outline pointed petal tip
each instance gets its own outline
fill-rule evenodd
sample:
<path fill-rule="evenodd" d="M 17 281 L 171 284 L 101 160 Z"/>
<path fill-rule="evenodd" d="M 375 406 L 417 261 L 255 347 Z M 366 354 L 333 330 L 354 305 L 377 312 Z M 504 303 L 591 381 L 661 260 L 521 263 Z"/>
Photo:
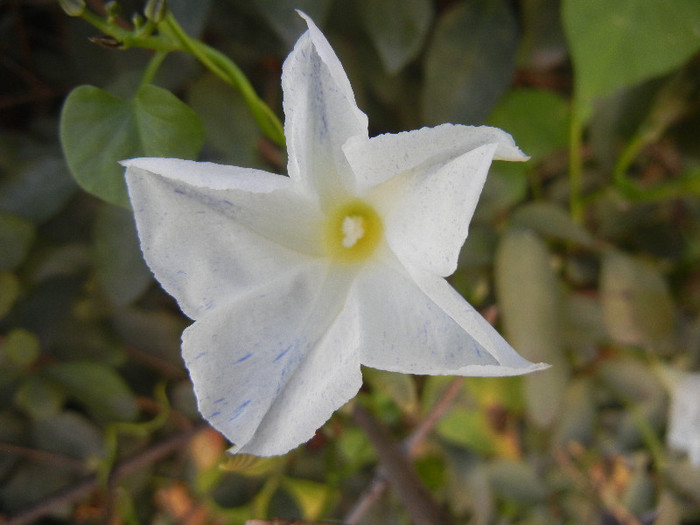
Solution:
<path fill-rule="evenodd" d="M 551 365 L 544 363 L 530 363 L 525 366 L 482 365 L 470 365 L 456 371 L 450 373 L 447 375 L 457 375 L 471 377 L 498 377 L 517 376 L 524 375 L 548 369 Z"/>

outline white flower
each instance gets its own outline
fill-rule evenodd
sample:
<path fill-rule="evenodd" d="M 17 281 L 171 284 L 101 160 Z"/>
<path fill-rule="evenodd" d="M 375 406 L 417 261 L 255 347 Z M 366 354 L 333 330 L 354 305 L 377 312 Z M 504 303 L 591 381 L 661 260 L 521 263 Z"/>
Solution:
<path fill-rule="evenodd" d="M 183 356 L 191 375 L 202 415 L 235 444 L 232 451 L 266 456 L 282 454 L 311 438 L 332 413 L 355 395 L 362 384 L 360 365 L 407 373 L 500 376 L 521 374 L 544 368 L 520 357 L 482 317 L 443 278 L 456 270 L 458 255 L 492 159 L 526 160 L 509 135 L 495 128 L 448 125 L 368 138 L 367 116 L 358 109 L 348 78 L 327 40 L 311 20 L 304 16 L 309 27 L 285 62 L 282 77 L 289 178 L 252 169 L 173 159 L 143 158 L 126 161 L 126 176 L 144 256 L 163 288 L 176 298 L 184 313 L 196 321 L 183 334 Z"/>
<path fill-rule="evenodd" d="M 679 451 L 687 452 L 690 462 L 695 466 L 700 467 L 700 373 L 692 374 L 688 373 L 677 377 L 677 381 L 672 388 L 670 420 L 667 438 L 670 447 Z"/>

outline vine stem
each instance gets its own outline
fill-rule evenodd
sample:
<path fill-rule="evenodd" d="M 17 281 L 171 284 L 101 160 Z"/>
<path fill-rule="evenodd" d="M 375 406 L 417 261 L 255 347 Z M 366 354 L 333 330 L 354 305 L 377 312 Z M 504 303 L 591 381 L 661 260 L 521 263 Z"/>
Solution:
<path fill-rule="evenodd" d="M 399 453 L 406 458 L 414 458 L 424 441 L 449 408 L 459 393 L 465 378 L 456 376 L 451 382 L 443 394 L 428 414 L 401 445 Z M 389 475 L 385 469 L 380 468 L 376 473 L 372 482 L 352 509 L 345 517 L 343 521 L 344 525 L 360 525 L 364 516 L 374 504 L 388 488 L 390 483 Z M 400 481 L 401 477 L 390 481 L 395 482 Z"/>
<path fill-rule="evenodd" d="M 144 467 L 157 461 L 181 449 L 198 433 L 208 426 L 204 422 L 174 434 L 168 438 L 121 462 L 116 465 L 109 477 L 109 484 L 113 484 Z M 100 485 L 98 474 L 93 474 L 83 478 L 68 488 L 55 493 L 31 508 L 4 521 L 2 525 L 27 525 L 50 513 L 57 508 L 77 501 L 87 496 Z"/>

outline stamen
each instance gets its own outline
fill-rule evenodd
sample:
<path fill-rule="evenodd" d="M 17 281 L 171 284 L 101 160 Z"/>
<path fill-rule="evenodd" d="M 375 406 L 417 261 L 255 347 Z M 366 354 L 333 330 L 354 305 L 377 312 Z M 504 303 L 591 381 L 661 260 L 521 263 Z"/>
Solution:
<path fill-rule="evenodd" d="M 346 248 L 352 248 L 357 242 L 357 241 L 363 237 L 365 233 L 364 222 L 364 217 L 357 215 L 351 215 L 344 218 L 341 226 L 343 237 L 341 243 Z"/>

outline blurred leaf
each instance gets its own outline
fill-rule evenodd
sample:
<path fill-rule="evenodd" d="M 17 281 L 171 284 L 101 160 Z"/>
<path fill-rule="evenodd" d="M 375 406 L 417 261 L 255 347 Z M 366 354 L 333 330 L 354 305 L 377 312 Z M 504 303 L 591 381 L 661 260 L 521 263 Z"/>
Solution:
<path fill-rule="evenodd" d="M 519 5 L 522 12 L 523 35 L 519 47 L 519 53 L 518 64 L 527 69 L 546 70 L 565 61 L 567 53 L 567 47 L 561 21 L 559 0 L 530 0 Z"/>
<path fill-rule="evenodd" d="M 521 396 L 522 387 L 521 382 L 521 377 L 500 377 L 496 378 L 488 377 L 470 377 L 465 380 L 465 387 L 473 398 L 476 399 L 480 407 L 487 409 L 494 407 L 500 407 L 512 412 L 521 412 L 524 408 Z"/>
<path fill-rule="evenodd" d="M 219 469 L 229 472 L 236 472 L 244 475 L 259 476 L 266 474 L 278 468 L 280 463 L 280 458 L 276 457 L 261 457 L 245 454 L 236 454 L 232 455 L 227 455 L 224 462 L 219 465 Z"/>
<path fill-rule="evenodd" d="M 413 413 L 416 408 L 418 403 L 415 382 L 412 375 L 391 372 L 365 367 L 362 370 L 363 378 L 371 385 L 372 389 L 383 393 L 391 398 L 403 412 L 408 414 Z"/>
<path fill-rule="evenodd" d="M 96 87 L 84 85 L 74 89 L 67 98 L 63 107 L 60 126 L 61 141 L 66 159 L 75 179 L 87 191 L 111 203 L 128 207 L 128 199 L 123 175 L 125 170 L 117 163 L 121 160 L 142 156 L 173 157 L 189 159 L 196 157 L 204 141 L 204 129 L 200 119 L 193 111 L 170 92 L 152 85 L 143 85 L 133 99 L 124 100 Z"/>
<path fill-rule="evenodd" d="M 605 327 L 599 298 L 581 293 L 569 293 L 566 298 L 564 323 L 562 333 L 564 343 L 566 347 L 575 350 L 575 354 L 580 358 L 587 357 L 592 360 L 596 357 L 597 348 L 600 343 L 607 340 L 607 333 Z"/>
<path fill-rule="evenodd" d="M 207 143 L 215 152 L 216 161 L 249 167 L 268 168 L 259 156 L 258 147 L 262 138 L 256 122 L 242 97 L 228 85 L 213 75 L 205 75 L 192 84 L 187 100 L 192 108 L 202 118 L 206 131 Z"/>
<path fill-rule="evenodd" d="M 537 425 L 545 427 L 552 423 L 559 410 L 564 394 L 569 375 L 569 367 L 563 352 L 560 336 L 561 299 L 557 281 L 549 262 L 549 254 L 543 242 L 533 232 L 510 230 L 503 236 L 496 257 L 495 276 L 498 301 L 502 314 L 505 333 L 509 342 L 525 357 L 535 362 L 545 362 L 551 365 L 550 369 L 523 377 L 528 414 Z"/>
<path fill-rule="evenodd" d="M 57 413 L 63 404 L 65 396 L 61 390 L 51 383 L 42 378 L 35 375 L 31 375 L 26 378 L 15 393 L 15 404 L 20 408 L 27 412 L 33 419 L 38 419 L 47 417 Z"/>
<path fill-rule="evenodd" d="M 135 398 L 128 386 L 121 377 L 111 368 L 99 363 L 85 361 L 61 363 L 47 367 L 42 370 L 46 377 L 53 381 L 63 389 L 69 397 L 86 407 L 94 419 L 101 422 L 116 421 L 133 421 L 138 416 L 139 408 Z"/>
<path fill-rule="evenodd" d="M 679 66 L 690 58 L 700 47 L 700 6 L 696 0 L 675 0 L 671 6 L 666 0 L 618 0 L 611 2 L 604 0 L 564 0 L 562 10 L 564 27 L 570 44 L 575 70 L 576 89 L 579 96 L 588 99 L 610 93 L 617 89 L 634 84 L 669 71 Z"/>
<path fill-rule="evenodd" d="M 112 321 L 114 328 L 126 345 L 131 346 L 165 361 L 169 363 L 178 369 L 182 369 L 183 365 L 180 353 L 181 335 L 186 324 L 182 316 L 163 310 L 148 310 L 131 307 L 115 310 L 112 315 Z"/>
<path fill-rule="evenodd" d="M 274 30 L 290 51 L 299 37 L 307 28 L 304 20 L 295 12 L 298 9 L 310 16 L 321 28 L 331 5 L 331 0 L 257 0 L 251 4 Z"/>
<path fill-rule="evenodd" d="M 151 283 L 153 278 L 151 272 L 145 263 L 140 248 L 133 216 L 130 211 L 107 205 L 100 207 L 95 223 L 94 237 L 95 241 L 95 268 L 98 279 L 104 291 L 111 301 L 120 306 L 129 304 L 142 295 Z"/>
<path fill-rule="evenodd" d="M 395 74 L 419 53 L 431 24 L 433 15 L 431 3 L 427 0 L 358 0 L 359 11 L 365 28 L 369 34 L 377 50 L 386 71 L 390 74 Z"/>
<path fill-rule="evenodd" d="M 0 272 L 4 272 L 15 269 L 26 257 L 33 242 L 35 234 L 35 230 L 32 224 L 28 221 L 20 217 L 0 211 L 0 247 Z"/>
<path fill-rule="evenodd" d="M 449 499 L 451 507 L 460 514 L 474 513 L 474 524 L 490 524 L 494 513 L 494 503 L 493 492 L 485 464 L 475 459 L 472 453 L 456 447 L 447 447 L 445 453 L 447 458 Z"/>
<path fill-rule="evenodd" d="M 38 223 L 43 222 L 54 215 L 63 208 L 76 189 L 75 183 L 70 176 L 62 158 L 48 154 L 46 146 L 34 145 L 24 154 L 31 155 L 34 151 L 35 157 L 28 161 L 20 161 L 18 166 L 13 165 L 0 183 L 0 209 Z"/>
<path fill-rule="evenodd" d="M 665 390 L 660 381 L 644 363 L 631 357 L 624 357 L 618 359 L 605 361 L 599 368 L 598 377 L 604 381 L 607 386 L 619 396 L 633 402 L 640 402 L 658 397 L 665 397 Z"/>
<path fill-rule="evenodd" d="M 655 505 L 655 486 L 648 469 L 649 459 L 645 454 L 641 454 L 632 464 L 632 471 L 624 492 L 622 499 L 622 504 L 634 515 L 639 516 L 654 509 Z"/>
<path fill-rule="evenodd" d="M 303 512 L 303 518 L 309 520 L 314 520 L 320 517 L 329 496 L 329 487 L 325 484 L 303 479 L 294 479 L 285 477 L 282 482 L 284 489 L 290 493 L 294 498 Z"/>
<path fill-rule="evenodd" d="M 594 402 L 594 391 L 589 379 L 576 379 L 569 384 L 563 401 L 561 415 L 554 424 L 552 442 L 565 447 L 572 441 L 586 445 L 590 444 L 593 437 L 593 433 L 596 416 L 596 408 Z"/>
<path fill-rule="evenodd" d="M 486 466 L 486 471 L 494 491 L 508 501 L 515 500 L 532 505 L 543 500 L 547 494 L 547 490 L 541 479 L 530 465 L 523 462 L 504 460 L 496 460 Z"/>
<path fill-rule="evenodd" d="M 439 422 L 436 427 L 436 431 L 439 436 L 452 442 L 463 446 L 482 455 L 487 455 L 495 453 L 497 449 L 496 444 L 497 438 L 484 411 L 476 409 L 471 410 L 456 408 L 449 411 Z"/>
<path fill-rule="evenodd" d="M 36 284 L 61 276 L 65 276 L 75 274 L 86 268 L 90 267 L 93 262 L 93 258 L 87 245 L 80 243 L 73 243 L 69 244 L 64 244 L 54 248 L 52 247 L 48 250 L 43 250 L 38 257 L 33 258 L 34 265 L 30 268 L 31 283 Z"/>
<path fill-rule="evenodd" d="M 351 472 L 358 470 L 369 463 L 375 461 L 375 455 L 374 450 L 365 433 L 357 427 L 348 427 L 343 429 L 342 433 L 339 437 L 337 445 L 345 463 L 347 463 L 348 467 Z"/>
<path fill-rule="evenodd" d="M 670 485 L 676 489 L 681 495 L 688 496 L 694 501 L 696 508 L 700 508 L 700 469 L 692 465 L 686 460 L 684 461 L 670 461 L 664 473 L 669 477 Z"/>
<path fill-rule="evenodd" d="M 0 319 L 6 316 L 11 310 L 21 291 L 21 286 L 18 278 L 14 274 L 7 272 L 3 273 L 0 273 Z"/>
<path fill-rule="evenodd" d="M 523 200 L 527 196 L 528 184 L 527 174 L 528 168 L 524 163 L 515 163 L 495 162 L 485 183 L 474 217 L 475 222 L 491 222 L 513 205 Z"/>
<path fill-rule="evenodd" d="M 458 3 L 446 10 L 438 20 L 425 59 L 425 86 L 422 101 L 425 124 L 432 125 L 448 122 L 478 124 L 485 120 L 497 99 L 507 89 L 514 71 L 517 42 L 517 28 L 515 19 L 507 3 L 502 0 L 476 0 L 469 2 Z"/>
<path fill-rule="evenodd" d="M 622 448 L 638 447 L 650 439 L 649 432 L 659 432 L 666 423 L 667 417 L 666 391 L 660 380 L 646 364 L 637 359 L 629 357 L 625 357 L 606 361 L 598 367 L 598 378 L 624 407 L 617 418 L 616 433 L 616 446 Z"/>
<path fill-rule="evenodd" d="M 531 162 L 536 162 L 549 153 L 566 147 L 568 143 L 569 105 L 563 97 L 549 91 L 530 89 L 512 90 L 501 99 L 489 118 L 489 124 L 507 130 L 513 137 L 521 150 L 531 157 Z"/>
<path fill-rule="evenodd" d="M 651 266 L 640 260 L 610 249 L 604 254 L 602 262 L 600 290 L 605 324 L 611 337 L 620 343 L 634 345 L 656 345 L 668 342 L 674 330 L 674 307 L 667 285 L 659 273 Z"/>
<path fill-rule="evenodd" d="M 183 29 L 191 36 L 196 38 L 200 36 L 202 32 L 212 4 L 212 0 L 199 0 L 195 2 L 187 0 L 168 0 L 167 5 Z"/>
<path fill-rule="evenodd" d="M 611 171 L 618 160 L 623 147 L 632 137 L 650 111 L 650 107 L 658 94 L 663 83 L 661 79 L 653 79 L 625 89 L 621 89 L 596 101 L 595 109 L 590 122 L 590 137 L 589 142 L 595 159 L 602 164 L 604 168 Z"/>
<path fill-rule="evenodd" d="M 75 482 L 75 475 L 64 469 L 59 469 L 49 464 L 42 464 L 30 462 L 25 462 L 14 469 L 9 477 L 4 479 L 0 489 L 0 506 L 4 513 L 14 513 L 24 509 L 34 503 L 38 502 Z"/>
<path fill-rule="evenodd" d="M 529 203 L 519 207 L 513 212 L 510 218 L 512 225 L 533 230 L 541 235 L 551 237 L 559 240 L 568 241 L 585 246 L 591 245 L 593 240 L 590 234 L 579 224 L 572 220 L 570 214 L 555 204 L 549 202 L 539 201 Z"/>
<path fill-rule="evenodd" d="M 36 420 L 33 424 L 32 433 L 34 445 L 43 450 L 75 458 L 95 461 L 105 454 L 105 450 L 101 432 L 95 425 L 85 417 L 75 412 L 66 411 Z"/>
<path fill-rule="evenodd" d="M 15 328 L 8 333 L 4 340 L 0 340 L 0 360 L 10 364 L 14 367 L 25 369 L 34 363 L 39 356 L 40 352 L 40 344 L 38 338 L 33 333 L 21 328 Z"/>

